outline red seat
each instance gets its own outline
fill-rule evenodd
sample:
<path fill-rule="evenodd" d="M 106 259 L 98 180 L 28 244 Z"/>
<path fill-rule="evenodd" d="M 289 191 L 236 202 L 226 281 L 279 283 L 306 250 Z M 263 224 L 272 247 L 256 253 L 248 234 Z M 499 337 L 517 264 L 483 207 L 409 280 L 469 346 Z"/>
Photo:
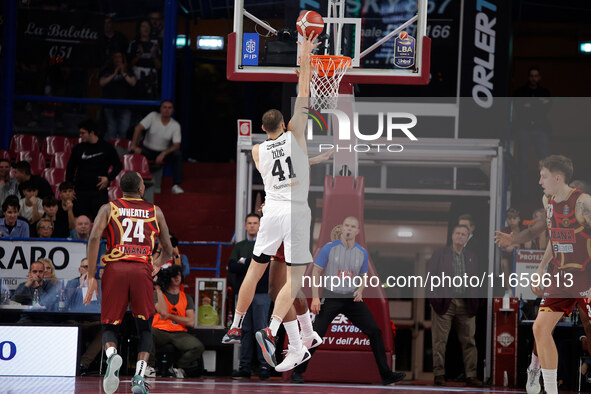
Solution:
<path fill-rule="evenodd" d="M 53 155 L 58 152 L 66 152 L 70 153 L 72 148 L 70 142 L 67 137 L 59 136 L 47 136 L 44 141 L 43 145 L 42 152 L 47 160 L 50 160 Z"/>
<path fill-rule="evenodd" d="M 150 172 L 149 165 L 148 161 L 146 157 L 140 154 L 126 154 L 121 157 L 121 159 L 123 166 L 123 170 L 128 171 L 134 171 L 139 173 L 141 177 L 145 180 L 151 180 L 152 176 Z"/>
<path fill-rule="evenodd" d="M 132 149 L 132 141 L 126 138 L 113 138 L 115 139 L 110 139 L 108 142 L 112 144 L 112 145 L 116 147 L 120 147 L 126 150 L 127 151 L 131 151 Z"/>
<path fill-rule="evenodd" d="M 121 171 L 120 171 L 118 175 L 113 179 L 109 185 L 109 187 L 115 187 L 119 188 L 120 186 L 120 181 L 123 175 L 131 171 L 123 170 Z"/>
<path fill-rule="evenodd" d="M 39 143 L 38 138 L 34 136 L 29 134 L 16 134 L 11 137 L 9 152 L 11 158 L 16 159 L 19 152 L 25 151 L 38 152 L 40 151 Z"/>
<path fill-rule="evenodd" d="M 10 155 L 8 151 L 4 150 L 0 150 L 0 158 L 5 159 L 11 160 L 10 159 Z"/>
<path fill-rule="evenodd" d="M 66 180 L 66 170 L 61 168 L 45 168 L 41 174 L 41 176 L 47 180 L 52 186 L 57 186 Z"/>
<path fill-rule="evenodd" d="M 81 141 L 80 137 L 69 137 L 68 140 L 70 143 L 71 147 L 73 147 L 81 142 Z"/>
<path fill-rule="evenodd" d="M 59 186 L 60 185 L 50 185 L 54 193 L 55 198 L 59 200 L 60 199 Z"/>
<path fill-rule="evenodd" d="M 50 165 L 51 168 L 55 168 L 66 169 L 71 153 L 69 152 L 56 152 L 56 153 L 52 155 Z"/>
<path fill-rule="evenodd" d="M 115 186 L 109 186 L 108 191 L 109 201 L 113 201 L 124 196 L 119 186 L 113 187 Z"/>
<path fill-rule="evenodd" d="M 31 173 L 35 175 L 40 175 L 46 167 L 46 162 L 44 157 L 42 153 L 38 151 L 20 151 L 16 157 L 16 161 L 28 161 L 31 165 Z"/>

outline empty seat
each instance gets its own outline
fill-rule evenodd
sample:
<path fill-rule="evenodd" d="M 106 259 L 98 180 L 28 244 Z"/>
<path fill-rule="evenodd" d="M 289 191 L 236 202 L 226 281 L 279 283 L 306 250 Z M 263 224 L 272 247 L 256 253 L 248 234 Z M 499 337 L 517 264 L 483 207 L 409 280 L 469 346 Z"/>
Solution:
<path fill-rule="evenodd" d="M 108 191 L 108 193 L 109 201 L 113 201 L 124 196 L 119 186 L 109 186 Z"/>
<path fill-rule="evenodd" d="M 150 172 L 149 165 L 148 161 L 146 157 L 140 154 L 126 154 L 121 157 L 121 159 L 123 166 L 123 170 L 128 171 L 134 171 L 139 173 L 141 177 L 145 180 L 151 180 L 152 176 Z"/>
<path fill-rule="evenodd" d="M 19 152 L 25 151 L 38 152 L 40 151 L 39 142 L 36 136 L 28 134 L 16 134 L 11 137 L 9 151 L 10 157 L 16 159 Z"/>
<path fill-rule="evenodd" d="M 57 168 L 66 169 L 71 153 L 69 152 L 57 152 L 51 156 L 50 167 L 53 168 Z"/>
<path fill-rule="evenodd" d="M 59 189 L 59 185 L 54 185 L 52 184 L 50 185 L 54 193 L 55 198 L 59 200 L 60 198 Z"/>
<path fill-rule="evenodd" d="M 72 148 L 70 142 L 67 137 L 61 136 L 47 136 L 44 141 L 43 145 L 42 152 L 47 160 L 50 160 L 53 155 L 58 152 L 66 152 L 70 153 Z"/>
<path fill-rule="evenodd" d="M 41 174 L 41 176 L 47 180 L 52 186 L 57 186 L 66 180 L 66 170 L 61 168 L 45 168 Z"/>
<path fill-rule="evenodd" d="M 113 138 L 115 139 L 110 139 L 108 142 L 112 144 L 112 145 L 116 147 L 120 147 L 126 150 L 127 151 L 131 151 L 132 149 L 132 141 L 126 138 Z"/>
<path fill-rule="evenodd" d="M 81 142 L 80 137 L 69 137 L 68 139 L 72 147 L 80 143 Z"/>
<path fill-rule="evenodd" d="M 46 167 L 46 162 L 44 157 L 42 153 L 38 151 L 20 151 L 16 157 L 16 161 L 28 161 L 31 165 L 31 173 L 35 175 L 40 175 Z"/>
<path fill-rule="evenodd" d="M 120 181 L 122 177 L 125 173 L 129 172 L 131 171 L 123 170 L 119 172 L 119 173 L 111 182 L 109 186 L 110 187 L 115 187 L 119 188 L 120 186 Z"/>

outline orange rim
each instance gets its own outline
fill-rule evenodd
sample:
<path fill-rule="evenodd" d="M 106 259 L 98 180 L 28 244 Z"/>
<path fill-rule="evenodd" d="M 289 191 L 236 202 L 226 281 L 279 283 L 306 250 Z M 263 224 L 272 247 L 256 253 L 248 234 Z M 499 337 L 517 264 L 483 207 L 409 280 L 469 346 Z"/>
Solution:
<path fill-rule="evenodd" d="M 310 55 L 310 60 L 312 65 L 317 71 L 319 76 L 322 77 L 326 76 L 331 77 L 333 76 L 336 69 L 339 68 L 346 70 L 350 66 L 351 62 L 351 58 L 346 56 L 326 55 Z M 340 65 L 346 63 L 343 67 Z"/>

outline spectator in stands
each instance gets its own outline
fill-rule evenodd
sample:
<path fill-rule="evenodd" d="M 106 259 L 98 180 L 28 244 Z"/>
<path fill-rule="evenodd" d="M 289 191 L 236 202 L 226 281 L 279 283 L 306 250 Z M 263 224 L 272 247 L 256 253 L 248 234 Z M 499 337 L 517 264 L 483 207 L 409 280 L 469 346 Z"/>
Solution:
<path fill-rule="evenodd" d="M 55 267 L 51 259 L 47 258 L 41 258 L 37 260 L 41 262 L 44 264 L 44 273 L 43 278 L 50 281 L 55 284 L 56 283 L 57 283 L 55 271 Z"/>
<path fill-rule="evenodd" d="M 75 228 L 75 220 L 78 213 L 79 216 L 79 207 L 76 196 L 74 185 L 71 181 L 64 181 L 58 186 L 59 196 L 59 202 L 57 216 L 60 221 L 66 221 L 68 224 L 68 233 Z"/>
<path fill-rule="evenodd" d="M 15 291 L 15 300 L 24 305 L 31 305 L 36 298 L 41 305 L 50 305 L 55 302 L 54 298 L 55 285 L 49 281 L 44 280 L 44 264 L 40 261 L 36 261 L 30 264 L 29 272 L 27 276 L 27 281 L 20 284 Z"/>
<path fill-rule="evenodd" d="M 104 28 L 103 33 L 99 39 L 100 44 L 102 49 L 102 57 L 101 61 L 106 61 L 111 58 L 111 55 L 116 52 L 126 53 L 128 46 L 128 41 L 126 37 L 120 32 L 114 29 L 113 18 L 107 15 L 104 20 Z"/>
<path fill-rule="evenodd" d="M 10 177 L 11 164 L 9 160 L 2 158 L 0 161 L 0 201 L 3 202 L 7 196 L 12 195 L 18 195 L 18 183 L 15 178 Z"/>
<path fill-rule="evenodd" d="M 251 365 L 254 349 L 260 362 L 259 377 L 267 380 L 270 376 L 270 367 L 264 359 L 260 347 L 256 344 L 255 333 L 267 326 L 271 301 L 268 294 L 269 280 L 269 266 L 265 272 L 257 284 L 255 294 L 251 305 L 247 311 L 242 324 L 241 351 L 239 369 L 232 374 L 232 378 L 239 379 L 244 378 L 249 379 L 251 375 Z M 234 287 L 236 296 L 252 261 L 253 250 L 260 224 L 260 216 L 252 212 L 245 218 L 246 239 L 237 243 L 232 250 L 228 265 L 228 272 L 235 274 L 235 283 Z"/>
<path fill-rule="evenodd" d="M 87 315 L 82 321 L 71 321 L 71 323 L 77 325 L 80 329 L 82 333 L 82 343 L 86 344 L 84 352 L 80 358 L 79 371 L 79 375 L 86 375 L 91 364 L 101 351 L 102 341 L 102 335 L 100 319 L 97 315 Z M 88 258 L 83 258 L 78 269 L 80 276 L 70 280 L 66 283 L 67 309 L 71 312 L 82 312 L 87 313 L 92 312 L 96 312 L 100 313 L 100 304 L 97 302 L 100 297 L 100 285 L 99 288 L 99 297 L 93 296 L 93 301 L 87 306 L 83 306 L 83 299 L 86 294 L 88 286 Z"/>
<path fill-rule="evenodd" d="M 172 258 L 162 266 L 169 265 L 179 265 L 182 269 L 182 273 L 183 277 L 189 276 L 190 272 L 190 266 L 188 258 L 185 254 L 181 254 L 178 247 L 179 241 L 173 234 L 174 233 L 170 232 L 170 236 L 171 244 L 173 248 Z M 152 257 L 155 261 L 160 254 L 161 250 L 156 248 Z"/>
<path fill-rule="evenodd" d="M 29 224 L 25 221 L 18 219 L 18 215 L 20 207 L 18 198 L 14 196 L 8 196 L 1 206 L 5 217 L 0 219 L 0 237 L 17 237 L 28 238 L 30 234 L 29 231 Z"/>
<path fill-rule="evenodd" d="M 108 99 L 127 99 L 131 98 L 131 89 L 136 85 L 136 77 L 128 67 L 126 58 L 123 52 L 116 51 L 111 54 L 109 65 L 100 71 L 99 78 L 99 83 L 103 90 L 103 98 Z M 108 141 L 114 138 L 127 138 L 127 133 L 131 123 L 131 110 L 123 105 L 104 105 L 103 110 L 107 129 L 104 140 Z"/>
<path fill-rule="evenodd" d="M 513 270 L 513 251 L 517 248 L 531 248 L 531 242 L 527 242 L 520 244 L 513 244 L 505 248 L 505 249 L 501 254 L 501 266 L 506 278 L 509 278 Z M 507 226 L 500 231 L 508 234 L 513 233 L 518 233 L 523 230 L 521 223 L 521 219 L 519 211 L 513 208 L 509 208 L 506 213 L 506 220 Z M 508 280 L 506 286 L 506 296 L 511 297 L 512 294 Z"/>
<path fill-rule="evenodd" d="M 151 27 L 151 38 L 159 41 L 157 42 L 162 42 L 163 38 L 164 30 L 163 21 L 163 17 L 161 12 L 151 12 L 149 15 L 149 19 Z"/>
<path fill-rule="evenodd" d="M 29 162 L 25 161 L 20 161 L 13 165 L 14 171 L 14 176 L 16 180 L 19 184 L 19 189 L 20 197 L 24 197 L 21 186 L 25 181 L 31 181 L 36 187 L 38 191 L 38 197 L 42 199 L 47 196 L 54 195 L 53 191 L 48 181 L 38 175 L 31 174 L 31 167 Z"/>
<path fill-rule="evenodd" d="M 149 20 L 143 20 L 138 23 L 136 38 L 129 43 L 128 52 L 129 59 L 137 80 L 136 89 L 136 94 L 138 98 L 151 99 L 158 97 L 159 91 L 158 70 L 161 69 L 161 54 L 158 40 L 151 38 L 151 26 Z"/>
<path fill-rule="evenodd" d="M 548 235 L 548 231 L 543 231 L 535 238 L 531 242 L 531 248 L 539 250 L 545 250 L 549 241 Z M 536 222 L 541 221 L 545 222 L 546 218 L 546 213 L 544 208 L 540 208 L 533 212 L 532 222 L 527 227 L 532 228 Z"/>
<path fill-rule="evenodd" d="M 53 237 L 53 233 L 54 227 L 53 222 L 48 218 L 41 218 L 37 223 L 36 227 L 37 237 L 38 238 L 51 238 Z"/>
<path fill-rule="evenodd" d="M 181 130 L 180 125 L 172 116 L 174 109 L 174 103 L 170 100 L 165 100 L 161 102 L 160 113 L 154 111 L 148 114 L 135 128 L 132 143 L 132 147 L 135 153 L 141 153 L 149 160 L 154 160 L 156 164 L 161 165 L 169 162 L 173 167 L 173 185 L 171 190 L 173 194 L 180 194 L 185 192 L 180 186 L 183 180 L 182 155 L 180 150 L 181 144 Z M 143 130 L 147 130 L 142 147 L 139 147 L 139 139 L 140 135 Z"/>
<path fill-rule="evenodd" d="M 514 102 L 513 129 L 516 130 L 516 147 L 518 151 L 519 159 L 519 167 L 516 171 L 520 174 L 521 196 L 520 194 L 521 201 L 526 201 L 528 195 L 529 179 L 531 179 L 529 172 L 529 159 L 532 146 L 537 154 L 537 161 L 541 160 L 548 156 L 549 152 L 549 137 L 551 130 L 550 120 L 547 117 L 551 107 L 551 94 L 549 90 L 541 86 L 541 82 L 542 76 L 539 68 L 534 66 L 529 69 L 528 74 L 528 80 L 525 85 L 517 89 L 514 93 L 515 98 Z M 534 178 L 538 178 L 537 174 Z"/>
<path fill-rule="evenodd" d="M 58 215 L 58 200 L 53 196 L 49 196 L 44 198 L 42 204 L 44 213 L 42 218 L 46 218 L 50 219 L 53 223 L 54 229 L 52 236 L 56 238 L 66 238 L 70 235 L 69 225 L 67 219 L 67 214 L 65 217 L 62 215 Z M 37 237 L 38 235 L 36 230 L 37 222 L 33 222 L 30 226 L 30 236 L 33 238 Z"/>
<path fill-rule="evenodd" d="M 25 196 L 18 201 L 20 206 L 19 211 L 20 216 L 26 219 L 30 223 L 35 222 L 40 219 L 43 213 L 42 199 L 37 197 L 38 191 L 35 185 L 30 180 L 22 183 L 21 188 Z"/>
<path fill-rule="evenodd" d="M 66 179 L 74 184 L 79 213 L 87 216 L 93 220 L 102 205 L 108 203 L 108 185 L 115 178 L 122 168 L 121 162 L 114 147 L 100 138 L 97 129 L 96 123 L 89 118 L 79 124 L 81 143 L 73 148 L 72 153 L 67 166 Z"/>
<path fill-rule="evenodd" d="M 170 367 L 169 372 L 178 377 L 184 377 L 186 373 L 192 377 L 198 370 L 198 362 L 204 350 L 203 344 L 194 336 L 188 333 L 187 327 L 193 327 L 195 316 L 195 305 L 193 299 L 183 291 L 182 284 L 181 266 L 173 265 L 159 271 L 155 298 L 157 312 L 154 317 L 152 327 L 153 345 L 146 376 L 155 376 L 155 368 L 156 352 L 165 345 L 171 344 L 182 354 L 176 361 L 177 368 Z"/>
<path fill-rule="evenodd" d="M 477 259 L 480 266 L 478 268 L 478 272 L 482 272 L 488 269 L 488 243 L 486 238 L 480 236 L 480 232 L 476 232 L 476 222 L 471 214 L 461 214 L 458 218 L 458 222 L 457 224 L 466 226 L 470 231 L 468 239 L 465 245 L 465 248 L 476 254 Z"/>
<path fill-rule="evenodd" d="M 92 228 L 92 223 L 88 217 L 84 215 L 81 215 L 76 218 L 76 224 L 75 229 L 70 232 L 70 238 L 77 239 L 83 239 L 88 240 L 90 234 L 91 226 Z"/>
<path fill-rule="evenodd" d="M 475 316 L 479 307 L 480 299 L 473 297 L 474 289 L 469 287 L 456 287 L 438 290 L 429 301 L 432 307 L 432 338 L 434 385 L 445 386 L 445 358 L 446 348 L 449 332 L 453 323 L 458 333 L 458 338 L 462 348 L 466 380 L 467 385 L 478 387 L 482 386 L 482 382 L 477 379 L 477 349 L 475 341 L 476 320 Z M 450 273 L 454 276 L 475 275 L 477 271 L 478 265 L 476 254 L 465 248 L 471 230 L 466 225 L 455 225 L 452 232 L 452 245 L 436 250 L 426 266 L 430 273 Z"/>

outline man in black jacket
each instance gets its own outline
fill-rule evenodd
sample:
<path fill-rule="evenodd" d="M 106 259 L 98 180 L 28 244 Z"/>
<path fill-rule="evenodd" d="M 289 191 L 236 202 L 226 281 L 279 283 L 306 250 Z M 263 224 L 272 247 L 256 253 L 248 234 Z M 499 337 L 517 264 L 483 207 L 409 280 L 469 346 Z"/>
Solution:
<path fill-rule="evenodd" d="M 108 203 L 108 185 L 122 169 L 122 165 L 114 147 L 100 138 L 97 131 L 97 127 L 94 121 L 88 119 L 79 124 L 81 143 L 74 147 L 67 166 L 66 179 L 74 183 L 79 212 L 93 220 L 102 205 Z M 113 170 L 108 172 L 111 165 Z"/>
<path fill-rule="evenodd" d="M 48 196 L 54 195 L 53 191 L 48 181 L 39 175 L 35 175 L 31 173 L 31 166 L 29 162 L 25 161 L 21 161 L 13 164 L 14 172 L 14 176 L 16 180 L 19 184 L 19 198 L 25 197 L 21 186 L 26 182 L 31 182 L 38 191 L 37 197 L 42 199 Z"/>
<path fill-rule="evenodd" d="M 434 384 L 445 386 L 445 355 L 448 336 L 453 322 L 456 329 L 462 348 L 467 386 L 482 387 L 482 382 L 476 378 L 477 366 L 477 350 L 475 340 L 476 320 L 475 316 L 478 310 L 479 299 L 474 297 L 474 289 L 464 286 L 443 288 L 435 292 L 428 300 L 432 307 L 432 336 Z M 470 232 L 468 227 L 464 225 L 456 225 L 453 229 L 451 246 L 438 249 L 433 254 L 427 265 L 429 272 L 435 275 L 445 274 L 451 277 L 473 276 L 477 271 L 478 264 L 476 255 L 469 250 L 465 248 Z"/>

